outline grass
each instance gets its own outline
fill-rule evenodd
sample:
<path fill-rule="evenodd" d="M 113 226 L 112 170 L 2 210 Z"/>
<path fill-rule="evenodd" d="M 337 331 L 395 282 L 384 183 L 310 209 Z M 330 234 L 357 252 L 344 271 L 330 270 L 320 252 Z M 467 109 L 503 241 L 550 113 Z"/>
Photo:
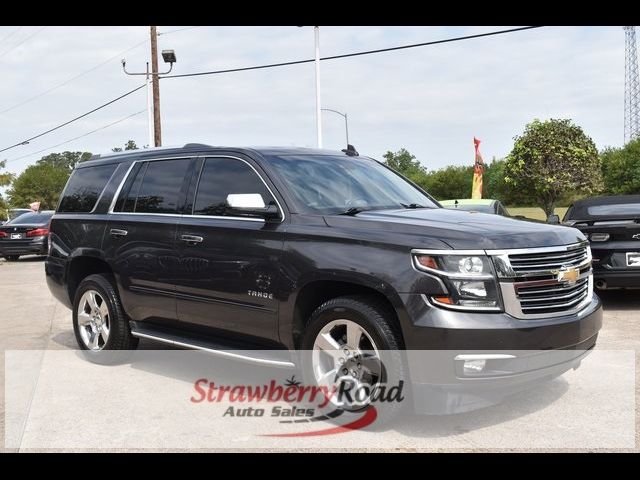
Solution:
<path fill-rule="evenodd" d="M 528 218 L 545 221 L 546 217 L 543 210 L 538 207 L 507 207 L 509 212 L 513 216 L 518 215 L 522 215 Z M 566 212 L 568 207 L 555 207 L 555 213 L 562 219 Z"/>

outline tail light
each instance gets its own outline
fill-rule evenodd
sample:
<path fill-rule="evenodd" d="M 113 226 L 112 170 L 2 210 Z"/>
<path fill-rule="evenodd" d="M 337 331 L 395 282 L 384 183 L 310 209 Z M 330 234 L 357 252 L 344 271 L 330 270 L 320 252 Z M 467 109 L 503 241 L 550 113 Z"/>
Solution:
<path fill-rule="evenodd" d="M 26 237 L 31 237 L 44 236 L 49 234 L 49 229 L 47 228 L 36 228 L 38 229 L 31 230 L 26 233 Z"/>
<path fill-rule="evenodd" d="M 8 234 L 4 231 L 0 230 L 0 238 L 4 238 L 8 237 Z"/>

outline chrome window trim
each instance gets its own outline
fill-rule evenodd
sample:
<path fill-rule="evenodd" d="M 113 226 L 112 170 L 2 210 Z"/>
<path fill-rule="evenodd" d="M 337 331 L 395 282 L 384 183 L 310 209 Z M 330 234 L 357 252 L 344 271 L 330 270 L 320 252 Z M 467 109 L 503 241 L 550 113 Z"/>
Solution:
<path fill-rule="evenodd" d="M 115 205 L 125 183 L 129 177 L 134 167 L 138 163 L 171 160 L 202 158 L 204 161 L 202 167 L 203 169 L 207 158 L 228 158 L 242 161 L 250 167 L 262 182 L 274 199 L 282 216 L 279 223 L 283 223 L 286 218 L 286 214 L 277 197 L 259 172 L 248 162 L 241 158 L 229 155 L 203 155 L 198 155 L 178 156 L 144 159 L 133 160 L 120 183 L 115 193 L 108 210 L 107 214 L 119 215 L 168 216 L 191 218 L 206 218 L 224 220 L 259 222 L 265 223 L 265 219 L 261 218 L 256 218 L 229 216 L 219 216 L 203 215 L 181 214 L 131 212 L 114 212 Z M 198 181 L 195 192 L 196 198 L 202 172 L 202 168 L 199 173 Z"/>

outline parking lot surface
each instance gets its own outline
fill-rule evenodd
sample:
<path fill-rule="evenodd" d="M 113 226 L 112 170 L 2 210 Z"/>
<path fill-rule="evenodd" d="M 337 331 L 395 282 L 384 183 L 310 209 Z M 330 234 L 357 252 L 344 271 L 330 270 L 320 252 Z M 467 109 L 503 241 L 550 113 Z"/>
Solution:
<path fill-rule="evenodd" d="M 0 386 L 2 403 L 0 407 L 0 420 L 2 439 L 0 446 L 4 447 L 5 418 L 4 387 L 5 361 L 4 352 L 11 350 L 72 350 L 77 349 L 71 323 L 71 313 L 51 296 L 45 283 L 43 259 L 39 257 L 23 257 L 20 261 L 10 263 L 0 259 L 0 348 L 3 354 L 0 358 Z M 606 292 L 601 295 L 605 308 L 604 322 L 597 345 L 598 350 L 635 351 L 635 398 L 638 399 L 638 354 L 640 350 L 640 291 L 628 291 Z M 395 434 L 400 440 L 393 444 L 404 446 L 392 448 L 401 451 L 426 450 L 483 451 L 488 449 L 468 440 L 456 439 L 446 440 L 446 430 L 435 421 L 427 431 L 416 432 L 409 424 Z M 491 435 L 492 429 L 509 428 L 509 422 L 513 422 L 513 429 L 518 428 L 518 419 L 510 418 L 491 421 L 492 415 L 497 415 L 494 410 L 488 409 L 484 415 L 476 416 L 474 420 L 460 417 L 460 423 L 465 425 L 466 432 L 473 431 L 478 435 Z M 568 374 L 568 379 L 549 388 L 545 401 L 550 403 L 570 400 L 572 395 L 580 395 L 580 387 L 572 388 L 572 377 Z M 439 439 L 432 448 L 412 448 L 412 438 L 429 435 Z M 562 410 L 550 410 L 546 422 L 562 424 Z M 352 449 L 379 450 L 380 446 L 365 439 L 362 444 L 354 444 Z M 635 449 L 638 449 L 638 409 L 636 405 L 635 410 Z M 165 347 L 149 342 L 141 342 L 141 347 L 147 349 L 159 349 Z M 525 404 L 522 416 L 535 415 L 535 408 L 528 412 Z M 176 450 L 189 449 L 188 442 Z M 525 439 L 522 447 L 516 450 L 527 450 Z M 503 449 L 513 449 L 512 444 L 507 444 Z M 609 380 L 602 378 L 603 385 Z"/>

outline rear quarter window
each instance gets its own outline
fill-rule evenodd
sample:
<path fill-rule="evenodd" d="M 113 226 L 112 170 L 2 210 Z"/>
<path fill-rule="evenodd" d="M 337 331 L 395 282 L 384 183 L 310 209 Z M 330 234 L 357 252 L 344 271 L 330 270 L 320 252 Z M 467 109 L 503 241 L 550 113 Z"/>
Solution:
<path fill-rule="evenodd" d="M 116 164 L 102 166 L 90 167 L 76 169 L 72 174 L 63 193 L 61 202 L 57 211 L 64 213 L 82 213 L 91 212 L 95 206 L 101 194 L 116 168 Z"/>

